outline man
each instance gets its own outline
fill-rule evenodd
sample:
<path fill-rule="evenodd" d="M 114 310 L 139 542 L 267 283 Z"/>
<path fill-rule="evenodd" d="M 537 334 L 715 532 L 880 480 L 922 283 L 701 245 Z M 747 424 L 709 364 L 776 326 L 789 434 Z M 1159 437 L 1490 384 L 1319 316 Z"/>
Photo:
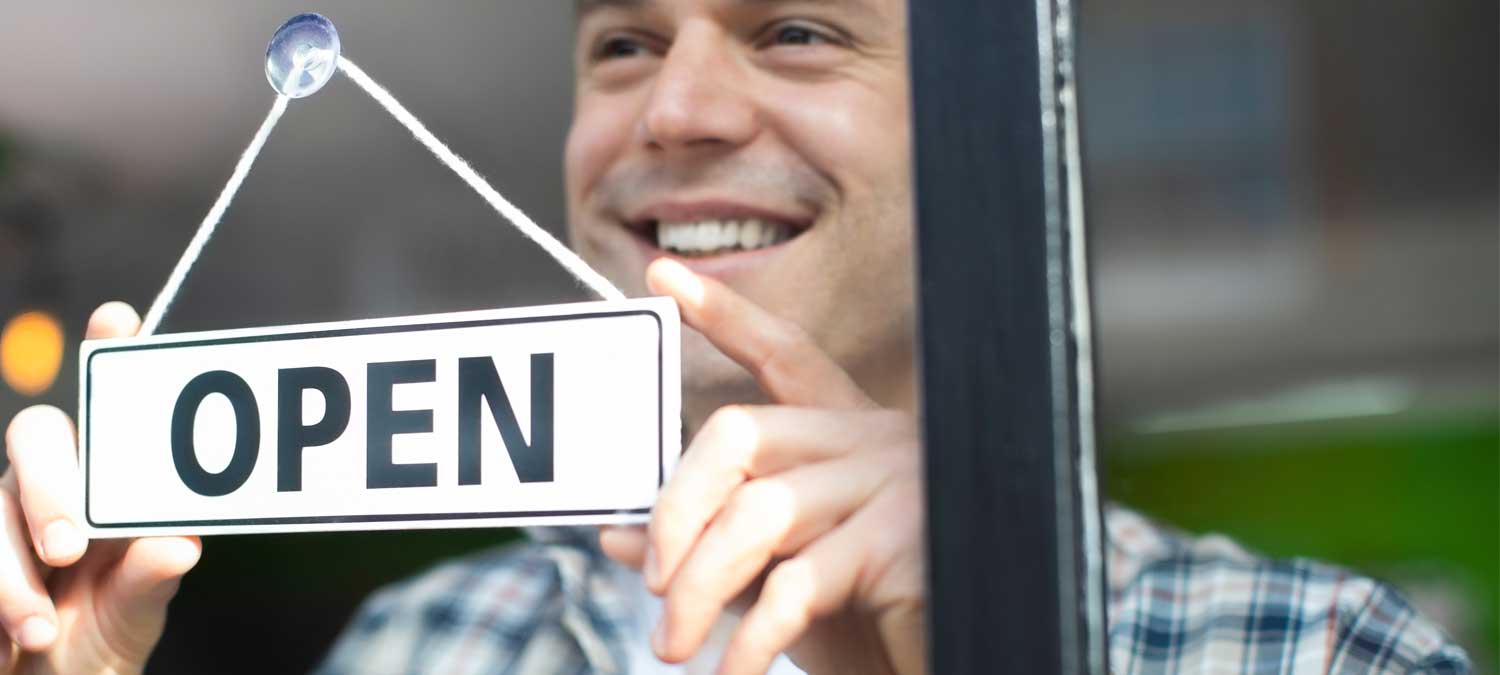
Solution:
<path fill-rule="evenodd" d="M 513 672 L 923 673 L 922 507 L 914 394 L 910 184 L 904 3 L 899 0 L 583 0 L 578 4 L 576 110 L 565 153 L 572 245 L 630 294 L 662 293 L 678 300 L 684 322 L 684 421 L 691 443 L 645 529 L 543 531 L 533 544 L 447 563 L 372 597 L 324 665 L 325 672 Z M 1463 653 L 1383 586 L 1314 563 L 1257 561 L 1221 539 L 1177 539 L 1125 510 L 1108 512 L 1111 588 L 1111 660 L 1116 672 L 1467 672 Z M 78 484 L 69 421 L 57 410 L 36 407 L 19 415 L 8 430 L 12 467 L 0 496 L 7 544 L 0 546 L 0 626 L 18 647 L 10 660 L 42 672 L 139 671 L 160 635 L 168 600 L 200 551 L 197 539 L 163 538 L 88 543 L 80 537 L 71 508 Z M 89 336 L 131 335 L 139 324 L 130 308 L 112 303 L 95 312 Z"/>

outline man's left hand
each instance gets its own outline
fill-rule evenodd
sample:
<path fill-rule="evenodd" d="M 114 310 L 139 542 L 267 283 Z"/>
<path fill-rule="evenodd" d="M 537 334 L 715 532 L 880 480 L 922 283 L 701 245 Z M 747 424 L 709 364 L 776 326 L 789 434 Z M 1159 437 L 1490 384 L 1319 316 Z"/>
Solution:
<path fill-rule="evenodd" d="M 677 299 L 684 322 L 751 373 L 774 405 L 724 407 L 712 415 L 697 434 L 662 492 L 647 529 L 612 527 L 601 530 L 601 547 L 612 559 L 642 570 L 649 590 L 664 598 L 663 617 L 651 640 L 656 654 L 670 663 L 686 660 L 698 651 L 724 610 L 746 608 L 719 665 L 720 674 L 764 674 L 778 653 L 785 652 L 808 673 L 924 673 L 923 507 L 917 422 L 906 412 L 882 409 L 796 325 L 772 315 L 715 280 L 698 276 L 672 260 L 657 260 L 646 272 L 652 291 Z"/>

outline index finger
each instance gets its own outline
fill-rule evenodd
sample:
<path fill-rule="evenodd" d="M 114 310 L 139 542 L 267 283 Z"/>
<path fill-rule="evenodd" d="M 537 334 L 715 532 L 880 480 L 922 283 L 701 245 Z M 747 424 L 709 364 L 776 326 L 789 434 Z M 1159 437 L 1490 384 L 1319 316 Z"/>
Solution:
<path fill-rule="evenodd" d="M 660 258 L 647 268 L 647 283 L 654 292 L 674 298 L 678 304 L 684 321 L 702 334 L 719 350 L 748 370 L 767 394 L 776 402 L 788 405 L 831 408 L 864 408 L 876 405 L 839 364 L 818 347 L 800 327 L 768 312 L 714 279 L 697 275 L 681 264 L 668 258 Z"/>
<path fill-rule="evenodd" d="M 75 453 L 74 427 L 64 412 L 49 406 L 33 406 L 16 415 L 6 432 L 7 452 L 25 522 L 39 559 L 53 566 L 65 566 L 77 561 L 87 547 L 87 541 L 79 528 L 75 505 L 79 503 L 81 481 Z"/>
<path fill-rule="evenodd" d="M 79 470 L 76 459 L 75 433 L 70 419 L 62 411 L 46 406 L 35 406 L 16 415 L 7 429 L 6 449 L 10 464 L 5 487 L 19 499 L 37 556 L 51 566 L 72 565 L 82 554 L 88 545 L 78 525 L 79 519 L 73 511 L 79 496 Z M 92 339 L 131 336 L 138 331 L 140 320 L 133 308 L 123 302 L 110 302 L 100 306 L 89 318 L 86 337 Z"/>

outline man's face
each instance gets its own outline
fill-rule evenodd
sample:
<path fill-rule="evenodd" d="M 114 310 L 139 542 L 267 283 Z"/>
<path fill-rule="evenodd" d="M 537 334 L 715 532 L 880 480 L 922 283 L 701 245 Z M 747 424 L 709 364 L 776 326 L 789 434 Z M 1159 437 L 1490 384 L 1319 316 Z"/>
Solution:
<path fill-rule="evenodd" d="M 644 269 L 661 255 L 676 258 L 698 273 L 717 278 L 771 312 L 801 326 L 879 400 L 898 405 L 909 396 L 913 322 L 908 107 L 904 3 L 899 0 L 579 0 L 575 113 L 566 148 L 566 183 L 573 247 L 630 295 L 645 295 Z M 695 333 L 683 335 L 685 414 L 691 425 L 719 405 L 759 399 L 749 376 Z"/>

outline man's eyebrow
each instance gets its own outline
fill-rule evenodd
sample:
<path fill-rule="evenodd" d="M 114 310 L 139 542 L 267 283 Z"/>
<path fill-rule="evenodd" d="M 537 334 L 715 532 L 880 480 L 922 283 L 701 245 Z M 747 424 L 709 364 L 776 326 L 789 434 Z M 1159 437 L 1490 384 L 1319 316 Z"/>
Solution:
<path fill-rule="evenodd" d="M 574 5 L 576 18 L 580 20 L 588 14 L 607 7 L 611 7 L 627 9 L 634 9 L 645 5 L 653 0 L 575 0 Z"/>

